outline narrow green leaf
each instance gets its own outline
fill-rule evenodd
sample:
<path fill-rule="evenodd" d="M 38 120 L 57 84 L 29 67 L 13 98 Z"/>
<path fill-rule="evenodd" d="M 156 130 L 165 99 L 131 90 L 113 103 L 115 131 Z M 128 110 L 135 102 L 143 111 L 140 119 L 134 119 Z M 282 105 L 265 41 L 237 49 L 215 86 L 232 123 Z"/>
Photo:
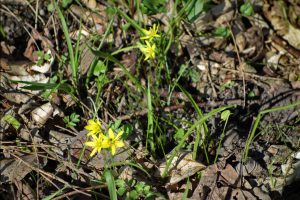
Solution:
<path fill-rule="evenodd" d="M 6 114 L 3 118 L 3 120 L 10 124 L 11 125 L 17 130 L 19 129 L 21 125 L 19 121 L 13 116 L 10 114 Z"/>
<path fill-rule="evenodd" d="M 104 172 L 104 176 L 108 187 L 110 198 L 112 200 L 117 200 L 117 192 L 115 183 L 114 178 L 110 170 L 106 169 Z"/>

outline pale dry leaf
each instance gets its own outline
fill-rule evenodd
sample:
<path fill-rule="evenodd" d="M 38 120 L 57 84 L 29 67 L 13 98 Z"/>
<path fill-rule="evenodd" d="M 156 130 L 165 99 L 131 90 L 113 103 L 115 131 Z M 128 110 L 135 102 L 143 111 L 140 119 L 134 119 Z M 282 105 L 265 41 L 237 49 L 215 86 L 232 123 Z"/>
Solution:
<path fill-rule="evenodd" d="M 34 63 L 28 60 L 23 60 L 19 61 L 9 60 L 4 58 L 0 58 L 0 66 L 3 70 L 5 72 L 9 74 L 9 75 L 22 76 L 26 76 L 30 75 L 27 70 L 28 66 L 30 66 L 34 64 Z"/>
<path fill-rule="evenodd" d="M 36 108 L 31 112 L 31 116 L 34 121 L 39 125 L 44 125 L 49 118 L 50 118 L 53 113 L 54 109 L 50 102 L 46 103 L 41 106 Z"/>
<path fill-rule="evenodd" d="M 193 175 L 199 171 L 200 171 L 206 168 L 207 167 L 203 164 L 192 159 L 192 153 L 190 152 L 183 152 L 183 151 L 173 158 L 170 168 L 172 170 L 169 172 L 170 178 L 169 185 L 172 185 L 179 182 L 184 179 Z M 161 177 L 166 167 L 166 162 L 164 161 L 159 167 L 159 173 Z"/>
<path fill-rule="evenodd" d="M 88 8 L 94 10 L 96 8 L 97 4 L 96 0 L 81 0 L 82 3 Z"/>
<path fill-rule="evenodd" d="M 2 95 L 6 98 L 6 99 L 10 101 L 18 104 L 25 103 L 31 99 L 31 97 L 30 96 L 23 93 L 17 92 L 7 92 Z"/>
<path fill-rule="evenodd" d="M 14 51 L 16 48 L 17 47 L 13 46 L 6 44 L 6 43 L 5 41 L 1 41 L 0 46 L 1 50 L 0 51 L 1 51 L 5 54 L 7 55 L 11 55 Z"/>

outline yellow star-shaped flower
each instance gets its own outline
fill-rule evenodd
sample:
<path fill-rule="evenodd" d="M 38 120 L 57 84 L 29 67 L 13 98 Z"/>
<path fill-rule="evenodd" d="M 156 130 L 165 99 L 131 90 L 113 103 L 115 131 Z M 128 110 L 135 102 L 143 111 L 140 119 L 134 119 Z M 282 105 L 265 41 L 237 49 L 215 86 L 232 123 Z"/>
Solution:
<path fill-rule="evenodd" d="M 119 148 L 124 146 L 124 142 L 122 140 L 121 142 L 121 137 L 123 133 L 123 131 L 120 131 L 115 138 L 115 135 L 112 129 L 110 128 L 108 131 L 108 133 L 109 137 L 103 136 L 103 143 L 102 143 L 105 147 L 102 148 L 106 148 L 110 147 L 111 149 L 111 153 L 113 156 L 116 152 L 116 148 L 118 147 Z"/>
<path fill-rule="evenodd" d="M 159 37 L 161 36 L 157 34 L 158 29 L 158 25 L 157 27 L 155 23 L 153 26 L 153 28 L 152 26 L 149 30 L 143 29 L 143 31 L 145 36 L 141 37 L 142 40 L 149 39 L 150 41 L 151 42 L 154 37 Z"/>
<path fill-rule="evenodd" d="M 90 132 L 86 135 L 89 136 L 95 135 L 99 134 L 102 134 L 101 124 L 99 120 L 98 119 L 96 120 L 91 119 L 89 120 L 88 121 L 88 125 L 84 127 L 85 129 L 89 131 Z"/>
<path fill-rule="evenodd" d="M 90 155 L 91 157 L 95 155 L 96 151 L 99 155 L 100 153 L 102 148 L 108 148 L 109 146 L 103 142 L 104 138 L 103 134 L 99 134 L 98 138 L 95 134 L 90 135 L 92 136 L 93 140 L 85 143 L 85 145 L 93 148 L 93 149 Z"/>
<path fill-rule="evenodd" d="M 146 42 L 146 47 L 145 45 L 141 45 L 140 48 L 140 49 L 145 56 L 145 59 L 143 60 L 146 60 L 150 58 L 155 58 L 155 52 L 156 46 L 154 43 L 151 47 L 151 45 L 147 40 Z"/>

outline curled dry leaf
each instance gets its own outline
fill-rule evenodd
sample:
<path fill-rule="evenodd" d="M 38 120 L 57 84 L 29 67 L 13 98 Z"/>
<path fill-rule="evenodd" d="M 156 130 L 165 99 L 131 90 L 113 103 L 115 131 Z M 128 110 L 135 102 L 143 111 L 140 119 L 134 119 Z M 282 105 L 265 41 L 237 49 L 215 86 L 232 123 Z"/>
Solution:
<path fill-rule="evenodd" d="M 36 108 L 31 112 L 31 116 L 32 118 L 37 124 L 42 125 L 46 123 L 46 122 L 51 116 L 53 112 L 53 107 L 50 102 L 47 103 L 41 106 Z"/>
<path fill-rule="evenodd" d="M 206 167 L 205 165 L 192 159 L 192 153 L 190 152 L 180 152 L 177 156 L 176 155 L 172 161 L 170 169 L 171 169 L 170 174 L 169 172 L 170 178 L 169 185 L 172 185 L 179 182 L 184 179 L 193 175 L 199 171 L 205 169 Z M 161 177 L 166 167 L 166 162 L 164 161 L 159 167 L 159 174 Z"/>

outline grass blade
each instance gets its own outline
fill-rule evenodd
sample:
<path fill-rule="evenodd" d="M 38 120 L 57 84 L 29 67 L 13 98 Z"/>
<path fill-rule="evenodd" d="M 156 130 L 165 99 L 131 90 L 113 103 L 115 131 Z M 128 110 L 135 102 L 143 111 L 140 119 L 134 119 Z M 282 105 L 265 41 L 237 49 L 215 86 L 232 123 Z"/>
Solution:
<path fill-rule="evenodd" d="M 71 64 L 72 74 L 72 78 L 73 84 L 77 85 L 77 71 L 78 71 L 74 55 L 72 43 L 68 29 L 68 27 L 64 16 L 59 7 L 60 6 L 56 6 L 57 11 L 61 22 L 63 31 L 65 36 L 68 48 L 69 55 Z"/>
<path fill-rule="evenodd" d="M 117 192 L 115 183 L 114 178 L 110 170 L 105 170 L 104 175 L 108 188 L 110 197 L 111 200 L 117 200 Z"/>
<path fill-rule="evenodd" d="M 150 89 L 150 85 L 148 80 L 147 97 L 147 105 L 148 111 L 147 116 L 148 120 L 147 129 L 147 134 L 146 141 L 147 139 L 146 148 L 147 150 L 147 145 L 149 142 L 150 146 L 150 149 L 152 154 L 154 155 L 155 151 L 154 142 L 153 128 L 154 128 L 153 114 L 152 99 Z"/>
<path fill-rule="evenodd" d="M 173 159 L 182 147 L 183 146 L 185 141 L 188 137 L 193 131 L 195 128 L 204 122 L 209 118 L 216 114 L 217 113 L 222 112 L 223 110 L 231 108 L 235 106 L 236 105 L 229 105 L 231 106 L 226 106 L 220 107 L 211 111 L 207 114 L 205 115 L 197 121 L 194 124 L 186 133 L 182 138 L 178 145 L 174 148 L 170 158 L 167 162 L 165 169 L 162 175 L 162 177 L 164 177 L 166 176 Z"/>

